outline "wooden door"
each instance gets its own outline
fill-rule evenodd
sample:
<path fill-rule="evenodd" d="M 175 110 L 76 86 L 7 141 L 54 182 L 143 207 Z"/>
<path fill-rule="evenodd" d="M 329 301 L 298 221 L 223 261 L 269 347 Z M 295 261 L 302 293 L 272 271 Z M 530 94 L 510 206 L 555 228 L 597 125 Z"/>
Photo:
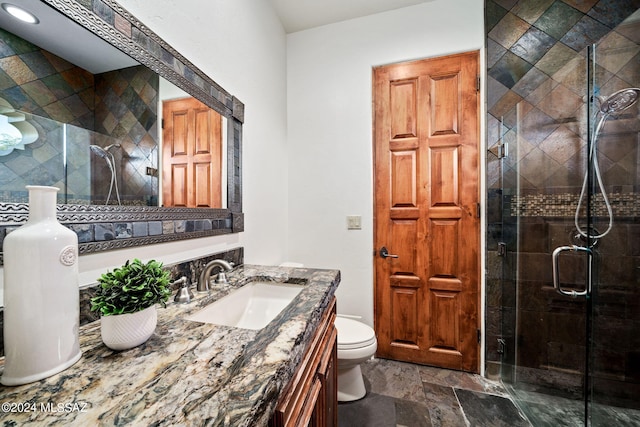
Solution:
<path fill-rule="evenodd" d="M 184 98 L 176 100 L 163 101 L 163 121 L 162 176 L 163 206 L 184 207 L 201 207 L 220 208 L 222 204 L 222 128 L 221 117 L 218 113 L 194 98 Z"/>
<path fill-rule="evenodd" d="M 479 364 L 478 322 L 479 300 L 479 155 L 478 151 L 479 137 L 478 51 L 462 54 L 378 67 L 374 69 L 375 249 L 375 326 L 378 342 L 377 356 L 473 372 L 478 372 Z M 385 246 L 389 254 L 397 257 L 382 257 L 379 250 Z"/>

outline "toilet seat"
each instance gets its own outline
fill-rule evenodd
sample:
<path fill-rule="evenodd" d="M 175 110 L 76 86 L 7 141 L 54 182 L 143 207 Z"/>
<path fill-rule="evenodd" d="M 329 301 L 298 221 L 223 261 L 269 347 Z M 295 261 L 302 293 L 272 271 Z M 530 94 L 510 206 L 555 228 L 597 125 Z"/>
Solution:
<path fill-rule="evenodd" d="M 376 339 L 374 330 L 366 324 L 352 319 L 340 317 L 336 317 L 335 321 L 335 325 L 338 332 L 337 344 L 339 350 L 357 349 L 369 346 L 376 343 Z"/>

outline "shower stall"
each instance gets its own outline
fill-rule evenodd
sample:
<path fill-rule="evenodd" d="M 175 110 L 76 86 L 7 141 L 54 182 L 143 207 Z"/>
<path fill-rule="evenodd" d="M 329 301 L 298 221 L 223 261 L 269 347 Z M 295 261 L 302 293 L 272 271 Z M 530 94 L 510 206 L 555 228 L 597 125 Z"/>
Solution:
<path fill-rule="evenodd" d="M 487 1 L 488 132 L 487 177 L 488 188 L 487 281 L 487 371 L 499 375 L 514 401 L 534 426 L 631 426 L 640 425 L 640 108 L 640 14 L 634 1 L 546 2 L 522 0 L 518 2 Z"/>

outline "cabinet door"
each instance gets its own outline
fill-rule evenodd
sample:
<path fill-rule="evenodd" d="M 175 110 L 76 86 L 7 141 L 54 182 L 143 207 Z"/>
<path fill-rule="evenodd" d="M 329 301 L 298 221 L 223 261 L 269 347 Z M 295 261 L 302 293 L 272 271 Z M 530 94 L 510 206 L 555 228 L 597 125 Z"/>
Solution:
<path fill-rule="evenodd" d="M 322 389 L 321 408 L 319 416 L 320 420 L 320 426 L 327 427 L 337 427 L 337 331 L 334 325 L 335 316 L 333 316 L 330 330 L 328 332 L 326 341 L 324 345 L 324 351 L 318 371 L 318 376 L 322 384 Z"/>
<path fill-rule="evenodd" d="M 335 327 L 335 297 L 319 323 L 317 331 L 294 376 L 282 395 L 270 423 L 270 427 L 314 427 L 337 426 L 337 331 Z"/>
<path fill-rule="evenodd" d="M 305 401 L 304 409 L 299 420 L 298 421 L 297 426 L 304 427 L 323 427 L 323 411 L 322 384 L 319 378 L 317 376 L 313 382 L 311 389 L 310 389 Z"/>

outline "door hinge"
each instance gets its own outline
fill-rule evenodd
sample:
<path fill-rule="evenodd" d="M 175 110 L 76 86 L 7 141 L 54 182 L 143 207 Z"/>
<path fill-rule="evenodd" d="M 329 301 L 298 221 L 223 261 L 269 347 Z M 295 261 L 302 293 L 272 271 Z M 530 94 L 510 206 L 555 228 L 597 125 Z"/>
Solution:
<path fill-rule="evenodd" d="M 161 129 L 164 129 L 165 127 L 165 119 L 161 119 Z"/>
<path fill-rule="evenodd" d="M 481 218 L 481 206 L 479 202 L 476 204 L 477 212 L 477 218 Z"/>
<path fill-rule="evenodd" d="M 477 77 L 476 84 L 476 88 L 479 93 L 481 86 L 481 79 L 479 75 Z"/>
<path fill-rule="evenodd" d="M 498 344 L 497 353 L 500 354 L 505 354 L 506 348 L 506 342 L 504 339 L 500 338 L 498 339 L 497 340 Z"/>
<path fill-rule="evenodd" d="M 501 143 L 501 142 L 488 149 L 488 151 L 495 155 L 498 159 L 502 159 L 508 156 L 508 147 L 506 143 Z"/>
<path fill-rule="evenodd" d="M 507 244 L 504 242 L 498 242 L 497 248 L 497 252 L 498 256 L 503 257 L 507 255 Z"/>
<path fill-rule="evenodd" d="M 481 343 L 481 330 L 479 329 L 477 329 L 477 342 L 480 343 Z"/>

